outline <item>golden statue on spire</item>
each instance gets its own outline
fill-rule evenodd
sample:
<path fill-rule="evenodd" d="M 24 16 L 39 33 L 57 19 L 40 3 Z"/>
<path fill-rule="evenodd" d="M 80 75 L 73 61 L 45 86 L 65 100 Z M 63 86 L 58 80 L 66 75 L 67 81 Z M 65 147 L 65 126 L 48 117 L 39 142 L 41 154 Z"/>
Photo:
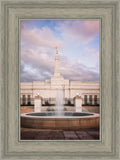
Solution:
<path fill-rule="evenodd" d="M 58 47 L 56 45 L 56 54 L 58 54 Z"/>

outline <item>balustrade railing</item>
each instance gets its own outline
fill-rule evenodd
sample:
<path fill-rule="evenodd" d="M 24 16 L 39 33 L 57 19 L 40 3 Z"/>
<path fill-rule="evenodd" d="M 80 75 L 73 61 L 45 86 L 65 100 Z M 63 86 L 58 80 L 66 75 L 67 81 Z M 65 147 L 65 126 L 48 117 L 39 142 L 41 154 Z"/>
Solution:
<path fill-rule="evenodd" d="M 84 97 L 82 100 L 82 105 L 85 106 L 99 106 L 99 102 L 100 104 L 99 99 L 100 98 L 91 98 L 93 99 L 87 98 L 85 99 Z M 33 106 L 34 104 L 34 98 L 21 98 L 20 101 L 21 106 Z M 55 98 L 43 98 L 42 101 L 42 106 L 55 106 L 56 100 Z M 63 103 L 65 106 L 74 106 L 75 104 L 75 100 L 72 98 L 64 98 Z"/>

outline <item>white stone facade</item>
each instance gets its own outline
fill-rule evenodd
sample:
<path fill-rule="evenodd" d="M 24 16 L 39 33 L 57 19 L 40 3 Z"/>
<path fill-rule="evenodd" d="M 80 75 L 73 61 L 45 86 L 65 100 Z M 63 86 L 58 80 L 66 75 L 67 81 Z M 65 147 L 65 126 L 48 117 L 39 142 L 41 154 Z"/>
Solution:
<path fill-rule="evenodd" d="M 96 99 L 95 98 L 99 99 L 99 92 L 100 88 L 99 86 L 99 82 L 90 82 L 72 81 L 67 80 L 69 79 L 64 79 L 64 77 L 60 74 L 59 65 L 59 60 L 58 51 L 56 51 L 55 66 L 54 76 L 51 77 L 51 79 L 48 79 L 44 81 L 23 82 L 21 82 L 21 98 L 33 98 L 34 101 L 35 96 L 39 94 L 43 99 L 51 99 L 52 102 L 52 99 L 55 99 L 57 90 L 63 90 L 64 96 L 64 98 L 69 99 L 75 99 L 73 98 L 77 95 L 80 95 L 85 101 L 85 97 L 86 98 L 88 102 L 92 99 Z M 92 103 L 95 103 L 95 101 L 92 101 Z"/>
<path fill-rule="evenodd" d="M 52 83 L 52 78 L 49 83 L 45 81 L 41 81 L 25 82 L 21 82 L 21 98 L 22 98 L 24 94 L 26 98 L 27 98 L 29 94 L 31 98 L 34 98 L 39 93 L 40 96 L 44 98 L 54 98 L 56 97 L 56 93 L 58 89 L 63 89 L 64 91 L 64 98 L 73 98 L 78 94 L 82 96 L 83 99 L 86 94 L 88 99 L 90 94 L 91 96 L 92 94 L 92 99 L 96 94 L 98 99 L 99 97 L 99 83 L 97 82 L 83 82 L 73 81 L 69 82 L 69 80 L 65 81 L 67 80 L 60 81 L 60 85 L 58 80 L 57 79 L 55 84 L 55 79 Z"/>

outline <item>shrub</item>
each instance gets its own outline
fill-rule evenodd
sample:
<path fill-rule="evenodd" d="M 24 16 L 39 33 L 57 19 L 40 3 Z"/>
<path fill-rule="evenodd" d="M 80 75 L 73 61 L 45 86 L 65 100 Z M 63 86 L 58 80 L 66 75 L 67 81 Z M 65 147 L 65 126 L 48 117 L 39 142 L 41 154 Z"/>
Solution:
<path fill-rule="evenodd" d="M 67 108 L 64 108 L 64 111 L 67 111 Z"/>
<path fill-rule="evenodd" d="M 55 111 L 54 108 L 49 108 L 49 107 L 45 110 L 48 111 Z"/>

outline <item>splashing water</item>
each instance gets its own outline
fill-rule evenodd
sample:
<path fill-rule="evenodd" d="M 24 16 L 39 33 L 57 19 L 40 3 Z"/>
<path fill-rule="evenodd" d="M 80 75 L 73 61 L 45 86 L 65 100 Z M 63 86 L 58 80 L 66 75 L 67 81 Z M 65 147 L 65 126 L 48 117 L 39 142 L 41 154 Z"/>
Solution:
<path fill-rule="evenodd" d="M 63 90 L 58 90 L 56 94 L 56 115 L 59 116 L 64 116 L 64 112 L 63 99 Z"/>
<path fill-rule="evenodd" d="M 88 112 L 88 110 L 86 108 L 82 107 L 83 111 Z"/>

